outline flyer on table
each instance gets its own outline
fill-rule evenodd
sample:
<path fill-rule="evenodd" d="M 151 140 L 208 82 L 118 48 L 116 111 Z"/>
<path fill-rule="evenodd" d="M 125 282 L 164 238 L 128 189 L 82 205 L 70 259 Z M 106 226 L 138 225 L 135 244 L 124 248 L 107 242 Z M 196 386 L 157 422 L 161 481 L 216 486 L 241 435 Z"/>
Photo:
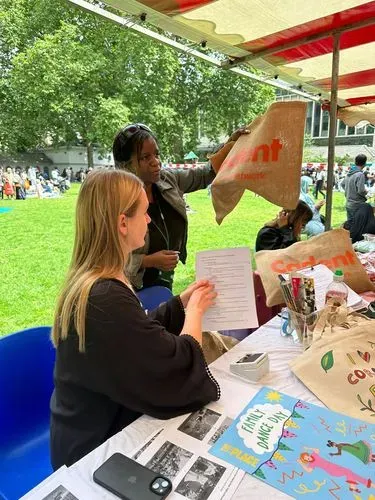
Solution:
<path fill-rule="evenodd" d="M 211 454 L 247 472 L 295 498 L 308 494 L 314 494 L 319 498 L 352 499 L 375 500 L 375 419 L 373 425 L 289 396 L 265 386 L 255 396 L 210 450 Z M 375 406 L 373 398 L 369 405 L 375 416 Z"/>

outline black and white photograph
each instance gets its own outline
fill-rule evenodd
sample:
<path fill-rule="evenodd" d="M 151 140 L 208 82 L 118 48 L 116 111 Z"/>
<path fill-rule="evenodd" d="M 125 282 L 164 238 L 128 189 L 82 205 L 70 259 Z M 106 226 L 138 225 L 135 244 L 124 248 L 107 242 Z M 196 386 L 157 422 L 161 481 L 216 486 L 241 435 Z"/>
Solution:
<path fill-rule="evenodd" d="M 202 441 L 218 420 L 221 416 L 221 414 L 207 408 L 203 408 L 191 414 L 178 428 L 178 430 L 198 440 Z"/>
<path fill-rule="evenodd" d="M 177 487 L 175 491 L 181 495 L 191 500 L 207 500 L 225 472 L 226 468 L 207 459 L 199 456 L 198 458 Z"/>
<path fill-rule="evenodd" d="M 63 486 L 59 485 L 55 490 L 50 493 L 45 497 L 41 500 L 78 500 L 77 497 L 76 497 Z"/>
<path fill-rule="evenodd" d="M 148 467 L 155 472 L 165 476 L 171 480 L 173 480 L 194 454 L 168 441 L 166 441 L 145 466 Z"/>
<path fill-rule="evenodd" d="M 219 427 L 214 433 L 209 440 L 208 445 L 213 446 L 216 442 L 228 428 L 232 423 L 233 419 L 226 417 Z"/>
<path fill-rule="evenodd" d="M 160 429 L 156 434 L 139 449 L 132 457 L 135 460 L 137 460 L 140 456 L 152 443 L 159 435 L 164 429 Z"/>

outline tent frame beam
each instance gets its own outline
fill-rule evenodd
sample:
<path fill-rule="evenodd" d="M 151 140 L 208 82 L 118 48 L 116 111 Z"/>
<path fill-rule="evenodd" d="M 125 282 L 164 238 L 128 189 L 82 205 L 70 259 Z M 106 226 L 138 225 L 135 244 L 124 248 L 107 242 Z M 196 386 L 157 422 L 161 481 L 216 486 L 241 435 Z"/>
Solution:
<path fill-rule="evenodd" d="M 221 69 L 222 62 L 218 59 L 203 53 L 191 47 L 178 42 L 149 29 L 139 25 L 133 20 L 127 19 L 106 10 L 97 5 L 88 2 L 84 0 L 65 0 L 73 5 L 86 11 L 100 16 L 112 22 L 121 26 L 122 28 L 129 29 L 169 46 L 179 51 L 203 60 Z M 240 68 L 233 67 L 228 69 L 235 74 L 252 79 L 260 83 L 270 85 L 274 87 L 282 89 L 294 94 L 299 95 L 311 101 L 319 101 L 321 97 L 304 91 L 282 83 L 274 78 L 267 76 L 260 76 Z"/>
<path fill-rule="evenodd" d="M 337 105 L 338 83 L 340 48 L 340 39 L 341 33 L 338 32 L 333 35 L 332 71 L 331 95 L 330 108 L 329 140 L 328 143 L 328 156 L 327 179 L 326 212 L 325 231 L 331 230 L 333 198 L 334 175 L 335 153 L 335 142 L 337 126 Z"/>
<path fill-rule="evenodd" d="M 239 64 L 248 63 L 251 61 L 269 56 L 269 55 L 276 54 L 282 51 L 298 47 L 302 45 L 323 39 L 331 36 L 335 37 L 335 35 L 361 28 L 375 25 L 375 17 L 371 17 L 367 19 L 345 25 L 336 30 L 330 30 L 300 38 L 286 43 L 271 47 L 243 57 L 235 58 L 236 59 L 230 58 L 223 61 L 222 66 L 226 68 L 236 66 Z"/>

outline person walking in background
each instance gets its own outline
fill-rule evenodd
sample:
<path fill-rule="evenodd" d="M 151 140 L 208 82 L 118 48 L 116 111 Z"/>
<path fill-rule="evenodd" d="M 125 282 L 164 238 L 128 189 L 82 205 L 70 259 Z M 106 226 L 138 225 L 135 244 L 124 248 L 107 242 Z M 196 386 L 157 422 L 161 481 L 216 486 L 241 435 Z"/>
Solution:
<path fill-rule="evenodd" d="M 355 213 L 367 200 L 367 192 L 365 184 L 365 177 L 363 170 L 366 164 L 367 158 L 365 154 L 358 154 L 355 159 L 355 165 L 351 166 L 345 180 L 345 192 L 346 202 L 347 220 L 350 231 Z"/>
<path fill-rule="evenodd" d="M 3 182 L 4 186 L 3 187 L 4 193 L 7 197 L 9 199 L 14 199 L 15 195 L 15 189 L 14 174 L 12 169 L 9 165 L 6 169 L 5 173 L 3 175 Z"/>
<path fill-rule="evenodd" d="M 4 188 L 3 175 L 3 170 L 1 166 L 0 169 L 0 198 L 3 199 L 4 195 L 3 186 Z"/>
<path fill-rule="evenodd" d="M 320 167 L 320 169 L 318 173 L 317 174 L 316 180 L 315 187 L 314 195 L 315 199 L 318 199 L 318 193 L 322 194 L 324 199 L 325 199 L 325 194 L 323 191 L 324 187 L 325 175 L 324 171 L 324 167 Z"/>
<path fill-rule="evenodd" d="M 313 180 L 311 176 L 311 172 L 310 171 L 306 169 L 307 170 L 303 170 L 301 180 L 301 188 L 303 183 L 304 187 L 304 191 L 308 193 L 310 189 L 313 185 Z"/>
<path fill-rule="evenodd" d="M 25 200 L 25 194 L 24 189 L 23 180 L 21 176 L 21 171 L 20 167 L 15 169 L 14 178 L 14 183 L 16 194 L 16 198 L 17 200 L 21 199 Z"/>

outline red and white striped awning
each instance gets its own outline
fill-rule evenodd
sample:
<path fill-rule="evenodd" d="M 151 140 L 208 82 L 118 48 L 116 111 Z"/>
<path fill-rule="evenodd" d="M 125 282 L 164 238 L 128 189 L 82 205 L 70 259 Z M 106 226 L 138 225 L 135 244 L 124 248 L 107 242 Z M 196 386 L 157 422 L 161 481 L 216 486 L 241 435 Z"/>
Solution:
<path fill-rule="evenodd" d="M 183 38 L 201 44 L 205 42 L 207 46 L 227 56 L 228 65 L 246 64 L 284 81 L 315 96 L 320 95 L 322 99 L 330 100 L 333 40 L 332 33 L 340 31 L 340 58 L 338 88 L 338 106 L 343 107 L 374 104 L 367 109 L 375 107 L 375 1 L 347 0 L 315 0 L 311 3 L 304 0 L 104 0 L 107 4 L 133 15 L 142 16 L 146 21 Z"/>

